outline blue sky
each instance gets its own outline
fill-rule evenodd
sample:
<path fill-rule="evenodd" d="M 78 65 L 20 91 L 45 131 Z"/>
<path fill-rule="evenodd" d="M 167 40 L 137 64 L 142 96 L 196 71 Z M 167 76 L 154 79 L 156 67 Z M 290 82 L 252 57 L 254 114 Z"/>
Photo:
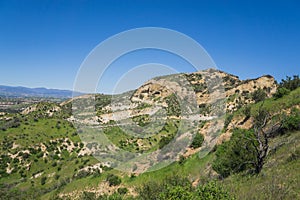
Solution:
<path fill-rule="evenodd" d="M 102 41 L 115 34 L 130 29 L 142 27 L 162 27 L 172 29 L 184 33 L 199 42 L 207 51 L 220 69 L 238 75 L 241 79 L 252 78 L 265 74 L 271 74 L 278 80 L 288 75 L 299 74 L 300 64 L 300 5 L 299 1 L 275 1 L 233 1 L 225 0 L 221 1 L 157 0 L 148 1 L 144 0 L 106 0 L 98 1 L 76 0 L 71 1 L 45 0 L 27 1 L 0 0 L 0 85 L 19 85 L 31 87 L 41 87 L 67 89 L 72 89 L 77 72 L 81 64 L 90 51 Z M 178 71 L 190 71 L 189 66 L 183 61 L 166 53 L 160 53 L 156 51 L 144 51 L 130 56 L 116 63 L 116 69 L 111 71 L 109 77 L 117 72 L 119 67 L 133 67 L 138 64 L 154 62 L 170 65 L 176 65 Z M 104 85 L 100 92 L 108 92 L 111 80 L 107 77 L 107 86 Z"/>

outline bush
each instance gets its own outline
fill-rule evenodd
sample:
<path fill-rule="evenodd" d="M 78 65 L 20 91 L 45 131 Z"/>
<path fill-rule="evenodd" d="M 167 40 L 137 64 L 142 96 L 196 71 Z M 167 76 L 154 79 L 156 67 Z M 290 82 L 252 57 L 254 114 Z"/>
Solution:
<path fill-rule="evenodd" d="M 80 171 L 74 176 L 79 179 L 84 178 L 90 175 L 89 171 L 83 170 Z"/>
<path fill-rule="evenodd" d="M 168 106 L 166 110 L 167 110 L 167 115 L 170 116 L 178 116 L 178 118 L 181 114 L 181 109 L 180 105 L 181 106 L 179 101 L 178 100 L 176 95 L 175 94 L 171 94 L 171 95 L 165 98 L 166 102 Z"/>
<path fill-rule="evenodd" d="M 149 200 L 157 199 L 164 200 L 189 200 L 216 199 L 226 200 L 229 199 L 233 199 L 228 192 L 214 182 L 209 183 L 205 185 L 201 185 L 196 188 L 193 188 L 191 182 L 188 181 L 188 179 L 175 175 L 170 177 L 165 178 L 162 182 L 156 182 L 152 181 L 144 184 L 142 187 L 138 188 L 138 195 L 139 193 L 138 199 Z"/>
<path fill-rule="evenodd" d="M 175 186 L 171 187 L 167 187 L 165 191 L 161 193 L 160 192 L 159 199 L 164 200 L 189 200 L 193 199 L 193 195 L 192 191 L 189 190 L 189 188 L 185 188 L 181 186 Z"/>
<path fill-rule="evenodd" d="M 294 75 L 293 78 L 288 76 L 287 76 L 285 80 L 283 78 L 281 81 L 280 86 L 281 88 L 285 88 L 291 91 L 297 89 L 299 86 L 300 88 L 300 82 L 299 75 Z"/>
<path fill-rule="evenodd" d="M 159 144 L 159 149 L 161 149 L 172 141 L 173 137 L 171 136 L 164 137 L 166 136 L 164 136 L 160 139 Z"/>
<path fill-rule="evenodd" d="M 224 129 L 225 131 L 232 120 L 233 116 L 233 114 L 226 114 L 225 120 L 224 123 Z"/>
<path fill-rule="evenodd" d="M 253 170 L 253 166 L 252 163 L 256 158 L 255 154 L 255 150 L 253 146 L 250 141 L 245 138 L 254 138 L 254 135 L 252 131 L 237 129 L 233 133 L 230 140 L 224 143 L 217 147 L 216 154 L 216 159 L 214 160 L 212 165 L 213 169 L 223 177 L 226 177 L 233 173 L 240 172 L 246 170 Z"/>
<path fill-rule="evenodd" d="M 274 95 L 275 99 L 277 99 L 289 94 L 290 92 L 290 90 L 286 88 L 283 87 L 279 87 Z"/>
<path fill-rule="evenodd" d="M 204 138 L 202 134 L 196 133 L 195 137 L 194 137 L 192 142 L 190 146 L 190 147 L 195 148 L 201 147 L 202 144 L 204 140 Z"/>
<path fill-rule="evenodd" d="M 94 192 L 90 192 L 84 191 L 80 197 L 80 199 L 85 200 L 92 200 L 96 199 L 96 194 Z"/>
<path fill-rule="evenodd" d="M 265 100 L 266 96 L 267 97 L 266 93 L 263 89 L 259 88 L 259 89 L 253 92 L 252 95 L 253 100 L 257 103 L 258 102 Z"/>
<path fill-rule="evenodd" d="M 41 180 L 41 185 L 44 185 L 46 183 L 47 177 L 42 177 Z"/>
<path fill-rule="evenodd" d="M 159 198 L 159 195 L 162 191 L 161 183 L 160 185 L 158 182 L 151 181 L 144 184 L 140 187 L 137 190 L 138 193 L 140 198 L 144 200 L 150 200 Z"/>
<path fill-rule="evenodd" d="M 123 187 L 121 187 L 117 189 L 118 194 L 123 195 L 125 195 L 128 191 L 128 189 Z"/>
<path fill-rule="evenodd" d="M 107 182 L 108 180 L 109 186 L 116 186 L 121 184 L 121 179 L 117 176 L 113 174 L 109 174 L 106 179 Z"/>
<path fill-rule="evenodd" d="M 184 163 L 186 159 L 183 155 L 180 155 L 179 160 L 180 161 L 178 161 L 180 165 L 184 164 Z"/>
<path fill-rule="evenodd" d="M 105 195 L 101 195 L 96 199 L 99 200 L 121 200 L 125 199 L 122 197 L 124 196 L 117 193 L 113 193 L 112 195 L 108 195 L 104 194 Z M 133 199 L 135 199 L 134 197 Z"/>
<path fill-rule="evenodd" d="M 300 111 L 296 109 L 295 109 L 293 110 L 292 110 L 290 115 L 286 117 L 285 118 L 283 121 L 282 128 L 286 131 L 300 130 Z"/>
<path fill-rule="evenodd" d="M 210 182 L 202 186 L 198 186 L 198 187 L 196 190 L 196 195 L 197 199 L 211 199 L 226 200 L 233 199 L 226 190 L 215 182 Z"/>
<path fill-rule="evenodd" d="M 246 117 L 246 119 L 249 119 L 251 116 L 251 106 L 247 105 L 246 104 L 242 110 L 242 112 Z"/>

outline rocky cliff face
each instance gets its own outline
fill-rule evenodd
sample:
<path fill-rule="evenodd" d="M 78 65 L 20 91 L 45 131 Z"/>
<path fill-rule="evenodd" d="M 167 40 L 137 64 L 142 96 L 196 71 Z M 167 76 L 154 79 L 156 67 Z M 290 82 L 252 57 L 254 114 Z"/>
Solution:
<path fill-rule="evenodd" d="M 177 83 L 178 81 L 185 82 L 185 87 L 189 87 L 195 94 L 197 103 L 199 107 L 205 107 L 205 105 L 213 102 L 219 99 L 226 99 L 226 111 L 231 112 L 247 104 L 255 102 L 252 95 L 256 90 L 261 89 L 265 92 L 268 97 L 271 97 L 276 91 L 277 86 L 274 78 L 270 75 L 266 75 L 255 79 L 241 80 L 236 76 L 217 70 L 211 69 L 210 69 L 189 74 L 182 74 L 160 77 L 149 81 L 135 91 L 131 98 L 132 102 L 146 102 L 152 104 L 156 102 L 162 101 L 173 93 L 182 93 L 183 88 Z M 173 83 L 176 86 L 170 87 Z"/>
<path fill-rule="evenodd" d="M 259 91 L 267 97 L 271 97 L 276 91 L 277 86 L 276 82 L 272 76 L 266 75 L 255 79 L 241 80 L 236 76 L 217 70 L 211 69 L 188 74 L 180 74 L 158 77 L 150 80 L 136 90 L 122 94 L 113 96 L 106 95 L 86 96 L 74 99 L 67 103 L 72 103 L 73 111 L 73 116 L 69 120 L 82 125 L 89 125 L 103 129 L 121 127 L 124 133 L 133 133 L 137 136 L 130 139 L 125 139 L 116 143 L 117 148 L 131 148 L 136 145 L 135 151 L 139 152 L 144 151 L 149 151 L 163 139 L 169 137 L 174 141 L 182 139 L 180 135 L 202 134 L 204 137 L 204 143 L 202 147 L 206 153 L 210 151 L 216 143 L 220 142 L 230 137 L 230 131 L 221 132 L 224 128 L 225 114 L 231 113 L 248 104 L 255 102 L 255 92 Z M 186 146 L 182 149 L 186 151 L 186 157 L 201 150 L 195 149 Z M 145 137 L 137 137 L 140 134 L 151 134 L 156 139 Z M 164 124 L 176 124 L 172 130 L 165 126 Z M 122 138 L 118 132 L 116 137 Z M 110 136 L 109 132 L 106 132 L 108 138 Z"/>

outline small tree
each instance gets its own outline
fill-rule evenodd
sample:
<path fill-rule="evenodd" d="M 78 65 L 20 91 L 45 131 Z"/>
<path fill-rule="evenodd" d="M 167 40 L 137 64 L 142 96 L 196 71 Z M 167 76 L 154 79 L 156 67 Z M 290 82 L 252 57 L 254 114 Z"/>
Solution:
<path fill-rule="evenodd" d="M 252 95 L 253 99 L 256 103 L 261 101 L 265 100 L 266 96 L 267 97 L 266 93 L 263 89 L 259 88 L 259 89 L 253 92 Z"/>
<path fill-rule="evenodd" d="M 108 181 L 110 187 L 111 186 L 116 186 L 121 184 L 121 179 L 117 176 L 113 174 L 110 174 L 108 175 L 106 180 Z"/>
<path fill-rule="evenodd" d="M 255 154 L 256 158 L 253 163 L 255 168 L 255 173 L 259 174 L 262 169 L 269 150 L 269 140 L 273 133 L 277 131 L 277 130 L 281 128 L 281 120 L 277 120 L 277 122 L 272 121 L 272 115 L 263 107 L 263 103 L 262 103 L 259 108 L 256 114 L 253 116 L 254 120 L 253 122 L 254 138 L 247 138 L 251 143 L 255 150 Z"/>
<path fill-rule="evenodd" d="M 286 76 L 286 80 L 282 79 L 276 92 L 274 95 L 275 99 L 280 98 L 290 93 L 290 91 L 297 89 L 299 86 L 300 88 L 300 80 L 299 75 L 294 75 L 293 78 L 288 76 Z"/>
<path fill-rule="evenodd" d="M 264 108 L 262 103 L 257 112 L 253 117 L 253 129 L 249 130 L 244 130 L 238 129 L 234 131 L 232 136 L 230 140 L 222 144 L 217 148 L 216 155 L 217 159 L 214 161 L 212 166 L 214 170 L 224 177 L 228 176 L 232 173 L 237 173 L 246 170 L 248 170 L 259 174 L 262 169 L 269 150 L 269 140 L 273 133 L 277 130 L 281 128 L 282 121 L 280 119 L 275 122 L 272 118 L 271 114 Z"/>
<path fill-rule="evenodd" d="M 204 138 L 202 134 L 196 133 L 195 137 L 194 137 L 192 142 L 190 146 L 190 147 L 195 148 L 201 147 L 202 144 L 204 140 Z"/>
<path fill-rule="evenodd" d="M 284 87 L 279 87 L 274 95 L 275 99 L 277 99 L 289 94 L 290 92 L 290 90 Z"/>
<path fill-rule="evenodd" d="M 252 138 L 254 141 L 254 135 L 252 130 L 235 129 L 229 141 L 225 142 L 218 147 L 216 153 L 216 158 L 212 164 L 212 168 L 224 178 L 228 176 L 233 173 L 237 173 L 242 171 L 249 170 L 253 171 L 253 163 L 255 159 L 255 150 L 251 144 Z M 251 141 L 245 138 L 251 138 Z"/>
<path fill-rule="evenodd" d="M 287 75 L 285 81 L 283 78 L 281 81 L 280 86 L 281 88 L 285 88 L 291 91 L 297 89 L 299 86 L 300 88 L 300 80 L 299 75 L 294 75 L 293 78 L 288 76 Z"/>

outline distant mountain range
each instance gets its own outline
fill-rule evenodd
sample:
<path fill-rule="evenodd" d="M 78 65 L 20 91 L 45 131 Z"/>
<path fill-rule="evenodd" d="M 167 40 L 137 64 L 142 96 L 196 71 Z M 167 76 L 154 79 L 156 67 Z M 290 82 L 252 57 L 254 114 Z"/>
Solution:
<path fill-rule="evenodd" d="M 42 88 L 30 88 L 18 86 L 17 87 L 11 86 L 6 86 L 0 85 L 0 96 L 11 97 L 43 97 L 62 98 L 70 98 L 73 96 L 83 95 L 81 94 L 83 93 L 75 92 L 73 95 L 73 91 L 69 90 L 52 89 Z"/>

